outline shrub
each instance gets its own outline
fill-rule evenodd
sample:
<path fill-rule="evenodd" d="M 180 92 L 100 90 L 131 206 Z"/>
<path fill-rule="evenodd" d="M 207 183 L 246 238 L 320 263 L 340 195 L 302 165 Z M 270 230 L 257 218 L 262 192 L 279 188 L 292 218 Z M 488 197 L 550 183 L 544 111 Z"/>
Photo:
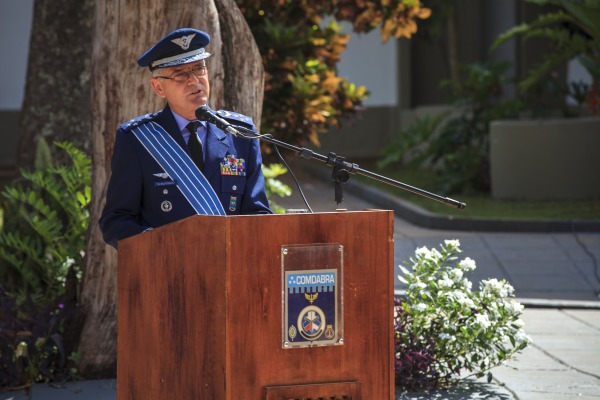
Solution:
<path fill-rule="evenodd" d="M 0 346 L 0 386 L 7 388 L 27 387 L 37 381 L 64 380 L 70 373 L 68 362 L 69 357 L 63 341 L 64 325 L 68 317 L 77 311 L 78 290 L 84 263 L 84 253 L 89 217 L 88 209 L 91 198 L 91 159 L 68 142 L 56 143 L 57 147 L 66 152 L 71 161 L 70 165 L 51 166 L 47 164 L 50 160 L 48 147 L 42 139 L 38 147 L 38 154 L 35 171 L 21 171 L 22 178 L 18 183 L 5 188 L 2 194 L 5 198 L 1 206 L 3 213 L 2 229 L 0 233 Z"/>
<path fill-rule="evenodd" d="M 282 164 L 271 164 L 267 166 L 263 164 L 262 170 L 265 178 L 265 189 L 269 202 L 269 206 L 274 213 L 285 213 L 285 208 L 278 205 L 275 200 L 273 200 L 274 195 L 281 197 L 286 197 L 290 196 L 292 192 L 290 187 L 276 178 L 284 174 L 288 171 Z"/>
<path fill-rule="evenodd" d="M 473 259 L 467 258 L 457 262 L 456 254 L 461 253 L 459 240 L 447 240 L 439 249 L 417 248 L 415 255 L 406 263 L 411 269 L 400 266 L 403 273 L 398 278 L 407 285 L 406 298 L 398 305 L 395 320 L 396 334 L 396 383 L 408 389 L 446 386 L 458 379 L 463 379 L 473 376 L 480 377 L 494 367 L 508 360 L 528 346 L 530 340 L 524 332 L 521 317 L 523 306 L 514 300 L 512 286 L 504 280 L 491 279 L 480 282 L 478 292 L 472 292 L 472 284 L 464 275 L 477 267 Z"/>
<path fill-rule="evenodd" d="M 384 150 L 386 158 L 378 165 L 382 167 L 398 160 L 409 151 L 412 164 L 434 169 L 438 175 L 436 191 L 446 194 L 471 191 L 488 192 L 490 188 L 489 131 L 490 122 L 494 120 L 516 117 L 523 105 L 519 100 L 503 100 L 502 85 L 510 81 L 505 75 L 509 63 L 496 63 L 491 65 L 473 64 L 464 67 L 466 77 L 464 82 L 444 81 L 442 85 L 449 87 L 451 91 L 454 112 L 433 117 L 427 116 L 417 120 L 413 125 L 399 132 L 395 140 Z"/>

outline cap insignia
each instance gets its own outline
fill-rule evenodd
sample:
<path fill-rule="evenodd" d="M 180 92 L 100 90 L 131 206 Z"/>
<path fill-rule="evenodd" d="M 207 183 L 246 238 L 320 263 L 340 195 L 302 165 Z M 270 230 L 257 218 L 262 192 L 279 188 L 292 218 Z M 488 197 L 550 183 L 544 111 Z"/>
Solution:
<path fill-rule="evenodd" d="M 184 50 L 187 50 L 196 34 L 191 34 L 193 35 L 184 36 L 171 40 L 171 41 L 179 46 Z"/>

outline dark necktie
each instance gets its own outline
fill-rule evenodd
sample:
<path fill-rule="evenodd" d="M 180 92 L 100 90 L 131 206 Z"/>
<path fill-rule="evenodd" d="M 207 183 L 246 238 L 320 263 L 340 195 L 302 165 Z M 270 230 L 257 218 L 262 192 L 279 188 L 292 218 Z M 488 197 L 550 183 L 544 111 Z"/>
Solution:
<path fill-rule="evenodd" d="M 188 147 L 192 159 L 199 169 L 202 171 L 204 165 L 202 144 L 199 138 L 197 133 L 197 129 L 200 124 L 200 121 L 192 121 L 185 127 L 190 131 L 190 136 L 188 142 Z"/>

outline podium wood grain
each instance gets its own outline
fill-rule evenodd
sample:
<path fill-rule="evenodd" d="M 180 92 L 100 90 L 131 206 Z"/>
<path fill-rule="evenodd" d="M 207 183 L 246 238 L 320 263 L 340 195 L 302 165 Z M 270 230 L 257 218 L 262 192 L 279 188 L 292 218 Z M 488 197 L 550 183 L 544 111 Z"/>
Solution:
<path fill-rule="evenodd" d="M 388 210 L 332 213 L 242 216 L 194 216 L 119 242 L 118 280 L 118 399 L 233 399 L 264 399 L 266 387 L 310 387 L 316 384 L 356 382 L 361 392 L 356 398 L 380 400 L 393 398 L 393 213 Z M 281 248 L 284 244 L 338 243 L 344 246 L 344 344 L 339 346 L 282 349 L 282 303 Z"/>

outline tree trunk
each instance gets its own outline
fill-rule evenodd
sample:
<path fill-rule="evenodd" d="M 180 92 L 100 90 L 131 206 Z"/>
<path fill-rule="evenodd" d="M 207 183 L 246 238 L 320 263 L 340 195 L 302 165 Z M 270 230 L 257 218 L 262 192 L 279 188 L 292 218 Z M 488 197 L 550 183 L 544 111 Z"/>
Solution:
<path fill-rule="evenodd" d="M 21 120 L 17 156 L 17 166 L 24 168 L 32 168 L 34 164 L 36 139 L 43 136 L 48 143 L 67 140 L 88 153 L 90 149 L 90 104 L 88 100 L 90 95 L 89 81 L 92 34 L 91 30 L 94 0 L 35 0 L 34 8 L 26 84 Z M 57 152 L 56 156 L 62 162 L 65 157 L 62 152 Z"/>
<path fill-rule="evenodd" d="M 213 55 L 208 61 L 211 84 L 211 105 L 216 108 L 225 108 L 250 115 L 259 121 L 262 102 L 263 75 L 261 59 L 250 30 L 233 0 L 156 0 L 152 2 L 137 0 L 116 3 L 109 0 L 97 0 L 96 4 L 91 81 L 93 180 L 93 198 L 91 208 L 91 228 L 87 254 L 87 262 L 81 297 L 85 316 L 79 347 L 81 354 L 79 369 L 85 377 L 99 377 L 114 376 L 116 368 L 116 294 L 116 251 L 103 243 L 97 223 L 102 209 L 110 171 L 110 162 L 116 129 L 119 124 L 139 115 L 161 109 L 164 105 L 162 100 L 152 92 L 149 82 L 150 72 L 137 66 L 136 59 L 164 35 L 174 29 L 184 27 L 193 27 L 204 30 L 212 36 L 208 51 Z"/>
<path fill-rule="evenodd" d="M 224 76 L 223 81 L 223 94 L 216 97 L 211 94 L 212 103 L 216 109 L 226 108 L 252 117 L 256 126 L 260 131 L 260 118 L 262 110 L 264 75 L 262 60 L 257 45 L 245 20 L 234 0 L 215 0 L 219 16 L 222 47 L 222 55 Z"/>

